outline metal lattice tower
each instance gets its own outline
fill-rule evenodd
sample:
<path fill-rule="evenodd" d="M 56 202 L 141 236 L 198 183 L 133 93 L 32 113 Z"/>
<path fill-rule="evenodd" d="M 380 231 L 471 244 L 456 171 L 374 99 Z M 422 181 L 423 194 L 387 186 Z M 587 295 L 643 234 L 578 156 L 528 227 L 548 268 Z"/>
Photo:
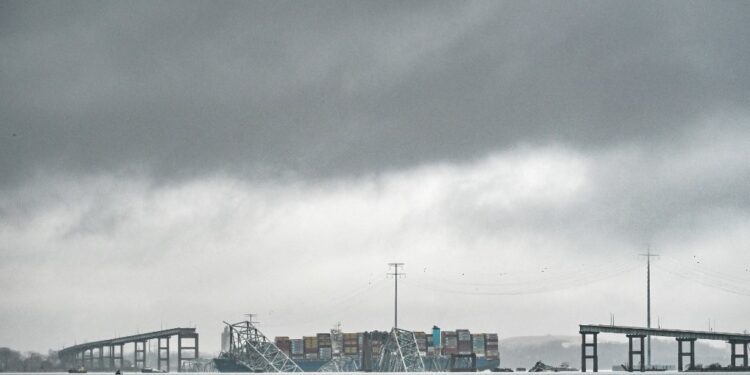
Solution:
<path fill-rule="evenodd" d="M 416 338 L 413 332 L 397 328 L 393 328 L 389 335 L 388 339 L 381 350 L 381 355 L 378 367 L 378 372 L 425 372 L 425 365 L 421 357 L 417 344 Z"/>
<path fill-rule="evenodd" d="M 249 321 L 238 322 L 234 324 L 224 323 L 229 326 L 230 336 L 230 352 L 227 354 L 237 361 L 248 367 L 251 371 L 258 372 L 303 372 L 301 368 L 272 342 Z"/>

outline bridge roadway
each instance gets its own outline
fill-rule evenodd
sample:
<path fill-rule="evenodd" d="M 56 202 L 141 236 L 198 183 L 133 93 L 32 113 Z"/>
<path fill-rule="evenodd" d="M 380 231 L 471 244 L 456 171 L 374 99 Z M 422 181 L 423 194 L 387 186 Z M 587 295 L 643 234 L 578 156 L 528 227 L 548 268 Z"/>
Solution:
<path fill-rule="evenodd" d="M 69 366 L 81 366 L 87 368 L 105 369 L 124 368 L 125 366 L 123 351 L 125 344 L 133 343 L 134 348 L 133 355 L 133 367 L 138 368 L 146 368 L 146 345 L 149 340 L 158 340 L 158 346 L 156 369 L 170 370 L 170 338 L 177 336 L 177 370 L 182 371 L 182 361 L 197 359 L 199 355 L 199 335 L 194 328 L 173 328 L 169 329 L 85 343 L 67 347 L 59 351 L 58 355 L 62 362 Z M 186 343 L 182 341 L 186 339 L 193 341 Z M 185 356 L 186 351 L 193 356 Z"/>
<path fill-rule="evenodd" d="M 579 332 L 582 336 L 581 371 L 585 372 L 587 359 L 593 359 L 593 371 L 598 372 L 597 334 L 604 333 L 626 334 L 629 341 L 628 365 L 631 370 L 645 371 L 644 360 L 645 349 L 644 344 L 644 338 L 649 336 L 672 337 L 676 338 L 678 345 L 678 371 L 683 371 L 683 357 L 689 357 L 689 368 L 695 368 L 694 342 L 699 339 L 727 341 L 731 346 L 731 367 L 737 367 L 737 359 L 741 359 L 743 363 L 742 367 L 748 368 L 748 344 L 750 344 L 750 334 L 731 333 L 708 331 L 680 330 L 670 329 L 639 327 L 607 325 L 579 325 Z M 633 369 L 633 356 L 639 356 L 639 369 Z M 639 339 L 640 345 L 636 348 L 633 344 L 634 339 Z M 587 336 L 592 336 L 593 341 L 587 343 Z M 689 351 L 682 345 L 689 342 Z M 736 351 L 736 346 L 741 346 L 741 352 Z M 586 348 L 592 348 L 591 353 Z"/>

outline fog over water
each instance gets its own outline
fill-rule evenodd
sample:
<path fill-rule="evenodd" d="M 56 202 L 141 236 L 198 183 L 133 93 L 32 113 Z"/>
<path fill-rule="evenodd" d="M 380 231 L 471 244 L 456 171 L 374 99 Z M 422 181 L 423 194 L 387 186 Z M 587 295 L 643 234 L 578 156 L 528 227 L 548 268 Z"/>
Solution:
<path fill-rule="evenodd" d="M 497 332 L 501 338 L 552 334 L 577 335 L 579 324 L 591 323 L 645 325 L 646 249 L 661 255 L 652 262 L 652 321 L 666 328 L 743 332 L 750 329 L 750 68 L 749 2 L 533 1 L 412 2 L 274 1 L 242 2 L 5 1 L 0 4 L 0 326 L 0 346 L 43 352 L 82 342 L 175 327 L 198 327 L 202 353 L 218 352 L 222 325 L 255 312 L 265 334 L 298 337 L 328 330 L 339 321 L 345 332 L 389 329 L 393 323 L 393 280 L 386 278 L 387 262 L 404 261 L 406 277 L 399 280 L 399 326 L 415 330 L 468 328 L 473 332 Z"/>

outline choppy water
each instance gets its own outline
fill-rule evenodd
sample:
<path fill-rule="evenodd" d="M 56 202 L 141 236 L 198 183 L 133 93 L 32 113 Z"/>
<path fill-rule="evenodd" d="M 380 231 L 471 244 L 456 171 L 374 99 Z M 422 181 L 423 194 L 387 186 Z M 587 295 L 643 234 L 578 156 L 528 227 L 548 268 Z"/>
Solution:
<path fill-rule="evenodd" d="M 713 374 L 750 374 L 750 372 L 709 372 L 687 373 L 678 372 L 676 371 L 654 372 L 649 372 L 649 374 L 704 374 L 708 375 Z M 38 375 L 42 374 L 47 375 L 71 375 L 66 372 L 46 372 L 42 373 L 38 372 L 20 372 L 16 373 L 1 373 L 4 374 L 31 375 Z M 476 372 L 456 372 L 448 373 L 426 372 L 422 374 L 447 375 L 445 374 L 455 375 L 459 375 L 463 374 L 468 375 L 476 375 Z M 636 374 L 639 372 L 611 371 L 601 370 L 599 373 L 629 375 Z M 223 374 L 218 372 L 206 373 L 196 372 L 194 373 L 184 373 L 187 375 L 212 375 Z M 585 373 L 581 372 L 562 372 L 559 374 L 593 374 L 590 371 Z M 339 373 L 343 375 L 362 375 L 365 373 L 359 372 L 352 372 L 348 373 Z M 88 374 L 106 374 L 111 375 L 115 372 L 88 372 Z M 403 375 L 403 373 L 376 373 L 378 374 L 389 375 L 387 374 L 398 375 Z M 304 374 L 320 374 L 331 375 L 331 373 L 316 373 L 310 372 Z M 123 374 L 142 374 L 139 372 L 123 372 Z M 278 375 L 278 373 L 259 373 L 261 374 Z M 496 373 L 486 372 L 482 372 L 485 374 L 496 374 Z M 248 375 L 248 373 L 238 373 L 236 374 Z M 177 374 L 179 373 L 173 372 L 170 374 Z M 497 373 L 499 375 L 503 373 Z"/>

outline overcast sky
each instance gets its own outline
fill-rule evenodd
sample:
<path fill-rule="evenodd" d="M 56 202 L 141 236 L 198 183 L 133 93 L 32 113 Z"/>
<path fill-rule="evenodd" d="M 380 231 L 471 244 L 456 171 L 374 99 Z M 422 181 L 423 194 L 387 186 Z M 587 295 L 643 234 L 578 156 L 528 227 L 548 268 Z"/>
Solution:
<path fill-rule="evenodd" d="M 652 311 L 663 327 L 705 329 L 740 332 L 750 328 L 750 34 L 750 2 L 380 1 L 376 2 L 1 1 L 0 14 L 0 346 L 43 351 L 85 341 L 177 326 L 197 326 L 204 352 L 218 351 L 222 320 L 235 321 L 255 312 L 267 335 L 301 336 L 326 331 L 340 320 L 345 331 L 386 330 L 393 325 L 393 281 L 385 276 L 390 261 L 406 262 L 406 277 L 400 280 L 400 326 L 416 330 L 465 328 L 508 336 L 577 333 L 580 323 L 608 323 L 612 312 L 618 324 L 645 325 L 645 250 L 662 255 L 653 262 Z"/>

